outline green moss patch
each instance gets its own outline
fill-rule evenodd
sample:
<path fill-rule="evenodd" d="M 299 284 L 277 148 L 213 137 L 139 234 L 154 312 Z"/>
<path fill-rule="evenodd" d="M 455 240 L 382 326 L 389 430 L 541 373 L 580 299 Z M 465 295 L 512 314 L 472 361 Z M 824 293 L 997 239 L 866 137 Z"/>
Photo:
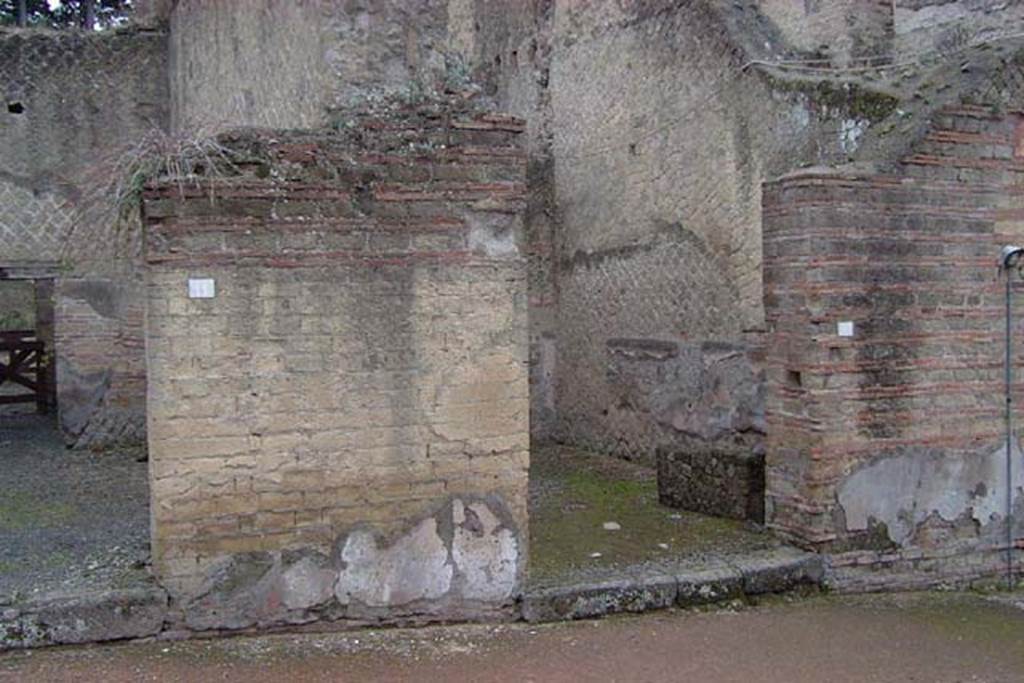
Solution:
<path fill-rule="evenodd" d="M 826 78 L 783 78 L 762 72 L 772 89 L 778 92 L 802 94 L 817 105 L 835 111 L 845 112 L 849 117 L 877 122 L 886 118 L 895 111 L 899 104 L 899 99 L 891 94 L 870 88 L 863 84 L 852 81 L 842 81 Z"/>
<path fill-rule="evenodd" d="M 26 492 L 9 491 L 0 496 L 0 529 L 13 530 L 34 527 L 47 527 L 58 526 L 70 520 L 75 512 L 73 507 L 67 504 L 47 502 Z"/>
<path fill-rule="evenodd" d="M 674 562 L 689 557 L 734 553 L 774 545 L 769 536 L 752 530 L 742 523 L 669 508 L 658 503 L 656 479 L 653 470 L 609 457 L 593 455 L 561 447 L 540 449 L 534 453 L 530 476 L 530 582 L 547 581 L 590 569 Z M 621 528 L 610 530 L 605 528 L 605 523 L 615 523 Z"/>

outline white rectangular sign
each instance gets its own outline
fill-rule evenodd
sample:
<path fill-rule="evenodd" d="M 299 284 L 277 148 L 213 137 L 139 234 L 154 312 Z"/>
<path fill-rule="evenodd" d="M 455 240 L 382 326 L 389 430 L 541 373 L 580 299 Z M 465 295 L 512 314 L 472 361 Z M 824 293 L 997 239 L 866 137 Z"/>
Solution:
<path fill-rule="evenodd" d="M 854 337 L 854 323 L 851 321 L 842 321 L 837 323 L 837 332 L 839 337 Z"/>
<path fill-rule="evenodd" d="M 189 298 L 195 299 L 200 298 L 215 298 L 215 281 L 211 278 L 189 278 L 188 283 L 188 292 Z"/>

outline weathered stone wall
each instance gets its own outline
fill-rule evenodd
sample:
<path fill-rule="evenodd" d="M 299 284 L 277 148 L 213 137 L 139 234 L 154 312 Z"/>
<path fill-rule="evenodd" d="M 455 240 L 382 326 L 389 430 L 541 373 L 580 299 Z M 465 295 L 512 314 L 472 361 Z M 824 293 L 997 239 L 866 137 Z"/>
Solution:
<path fill-rule="evenodd" d="M 175 4 L 170 16 L 170 77 L 172 97 L 172 128 L 178 130 L 199 126 L 210 128 L 238 125 L 296 128 L 323 125 L 326 121 L 326 103 L 332 83 L 325 59 L 326 3 L 312 1 L 283 3 L 272 0 L 245 1 L 219 0 L 181 0 Z"/>
<path fill-rule="evenodd" d="M 109 195 L 99 192 L 112 170 L 115 151 L 155 128 L 166 126 L 167 104 L 165 36 L 158 32 L 129 30 L 95 33 L 5 29 L 0 34 L 0 80 L 4 89 L 0 120 L 0 238 L 5 243 L 0 268 L 34 272 L 45 277 L 61 276 L 56 288 L 56 336 L 58 388 L 61 425 L 70 444 L 99 446 L 114 440 L 141 440 L 144 423 L 144 383 L 140 278 L 137 273 L 139 245 L 137 232 L 113 221 Z"/>
<path fill-rule="evenodd" d="M 174 121 L 200 120 L 209 125 L 250 124 L 292 127 L 344 122 L 345 109 L 390 93 L 413 99 L 432 89 L 472 92 L 527 120 L 530 195 L 523 242 L 530 261 L 531 424 L 535 438 L 554 437 L 652 462 L 661 443 L 709 447 L 707 429 L 694 437 L 651 425 L 654 397 L 638 396 L 632 407 L 608 384 L 606 340 L 620 338 L 721 342 L 745 347 L 739 357 L 754 357 L 760 323 L 759 182 L 801 160 L 821 161 L 843 153 L 842 106 L 820 106 L 811 95 L 775 92 L 761 76 L 740 72 L 747 56 L 734 40 L 759 46 L 761 33 L 792 49 L 770 21 L 744 5 L 749 21 L 735 19 L 737 11 L 714 2 L 584 3 L 547 1 L 449 0 L 415 3 L 257 3 L 182 0 L 171 13 Z M 736 412 L 749 402 L 704 386 L 676 395 L 680 405 L 702 402 L 702 411 Z M 748 454 L 760 438 L 758 432 L 736 430 L 710 439 L 718 449 Z M 749 366 L 735 392 L 746 396 L 759 371 Z M 756 413 L 720 419 L 759 424 Z"/>
<path fill-rule="evenodd" d="M 416 111 L 384 118 L 353 117 L 343 134 L 298 133 L 248 134 L 226 142 L 249 161 L 241 175 L 214 183 L 212 204 L 207 186 L 180 195 L 173 184 L 147 192 L 149 426 L 155 569 L 180 602 L 192 629 L 223 628 L 318 618 L 432 618 L 474 614 L 511 606 L 525 565 L 528 413 L 525 267 L 517 243 L 525 197 L 525 155 L 517 144 L 524 124 L 511 118 Z M 217 292 L 211 299 L 188 298 L 187 280 L 211 277 Z"/>
<path fill-rule="evenodd" d="M 904 59 L 917 57 L 924 53 L 948 54 L 969 44 L 983 42 L 997 37 L 1020 32 L 1024 25 L 1024 7 L 1021 3 L 1002 0 L 894 0 L 895 29 L 895 46 L 898 57 Z"/>
<path fill-rule="evenodd" d="M 527 121 L 526 146 L 529 158 L 527 181 L 530 189 L 524 222 L 524 243 L 528 258 L 530 358 L 531 434 L 538 441 L 550 440 L 556 427 L 556 410 L 554 392 L 556 369 L 557 293 L 557 269 L 554 249 L 558 218 L 555 196 L 550 80 L 555 4 L 552 0 L 535 0 L 511 3 L 506 0 L 475 0 L 458 27 L 452 24 L 453 35 L 464 36 L 454 45 L 472 69 L 471 76 L 483 89 L 483 95 L 497 101 L 499 108 Z"/>
<path fill-rule="evenodd" d="M 870 60 L 883 61 L 892 56 L 894 23 L 892 0 L 762 0 L 755 5 L 781 32 L 786 44 L 772 47 L 785 49 L 789 48 L 818 55 L 839 66 Z"/>
<path fill-rule="evenodd" d="M 328 123 L 329 109 L 363 104 L 383 96 L 398 94 L 414 99 L 424 90 L 443 86 L 454 53 L 449 48 L 449 5 L 467 4 L 437 0 L 359 2 L 252 0 L 178 0 L 170 14 L 171 44 L 171 85 L 173 96 L 173 125 L 176 130 L 194 124 L 217 127 L 247 125 L 294 128 L 315 127 Z"/>
<path fill-rule="evenodd" d="M 994 116 L 988 108 L 948 108 L 935 117 L 930 134 L 892 174 L 819 170 L 797 173 L 765 186 L 765 299 L 769 322 L 767 490 L 769 527 L 803 544 L 833 553 L 834 581 L 847 589 L 972 579 L 999 571 L 1005 558 L 1007 524 L 1003 381 L 1003 282 L 996 269 L 999 248 L 1024 238 L 1020 192 L 1022 119 L 1016 115 Z M 1017 529 L 1024 517 L 1024 459 L 1015 447 L 1012 485 Z M 838 324 L 852 322 L 852 336 L 839 335 Z"/>
<path fill-rule="evenodd" d="M 704 476 L 746 467 L 760 457 L 764 428 L 758 357 L 763 314 L 761 298 L 760 182 L 798 164 L 842 159 L 851 149 L 841 131 L 850 118 L 870 126 L 870 117 L 850 114 L 851 91 L 777 82 L 744 66 L 749 59 L 717 3 L 650 3 L 556 3 L 550 53 L 550 104 L 557 230 L 554 245 L 557 296 L 555 381 L 556 437 L 580 446 L 652 463 L 657 452 L 702 453 L 724 459 L 721 465 L 695 468 L 704 474 L 686 484 L 707 494 L 722 486 L 722 477 Z M 746 500 L 737 500 L 720 509 L 747 510 Z"/>
<path fill-rule="evenodd" d="M 436 90 L 472 94 L 526 120 L 530 192 L 524 228 L 526 233 L 524 251 L 529 258 L 532 430 L 541 439 L 551 433 L 554 413 L 553 386 L 555 286 L 552 256 L 554 212 L 548 105 L 548 46 L 553 5 L 549 0 L 525 2 L 501 0 L 384 0 L 366 3 L 311 0 L 296 2 L 233 0 L 181 0 L 172 7 L 163 7 L 171 27 L 171 80 L 174 127 L 179 130 L 190 122 L 208 129 L 247 125 L 295 128 L 344 123 L 345 111 L 395 95 L 412 103 Z"/>

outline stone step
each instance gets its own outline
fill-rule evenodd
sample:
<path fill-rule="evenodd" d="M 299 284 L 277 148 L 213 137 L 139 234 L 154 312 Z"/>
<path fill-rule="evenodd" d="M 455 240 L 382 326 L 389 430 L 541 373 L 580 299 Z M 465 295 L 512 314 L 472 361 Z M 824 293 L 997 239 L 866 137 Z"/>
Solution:
<path fill-rule="evenodd" d="M 72 595 L 54 594 L 8 604 L 0 604 L 0 650 L 33 648 L 41 646 L 79 644 L 114 640 L 133 639 L 157 635 L 163 628 L 168 606 L 167 592 L 155 586 L 141 587 Z"/>
<path fill-rule="evenodd" d="M 675 606 L 687 607 L 773 593 L 785 593 L 801 587 L 821 587 L 825 576 L 822 556 L 787 547 L 714 560 L 697 566 L 675 569 L 665 568 L 635 569 L 601 581 L 528 589 L 522 598 L 521 615 L 528 622 L 539 622 L 591 618 L 614 613 L 647 611 Z"/>

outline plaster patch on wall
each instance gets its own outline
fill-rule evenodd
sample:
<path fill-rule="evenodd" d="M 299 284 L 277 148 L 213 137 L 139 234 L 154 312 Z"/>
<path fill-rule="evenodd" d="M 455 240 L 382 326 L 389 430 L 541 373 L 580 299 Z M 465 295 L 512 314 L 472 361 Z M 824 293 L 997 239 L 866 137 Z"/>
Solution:
<path fill-rule="evenodd" d="M 452 557 L 464 580 L 462 591 L 463 597 L 474 600 L 489 601 L 502 601 L 511 597 L 516 585 L 519 552 L 518 544 L 513 531 L 505 527 L 486 505 L 479 503 L 464 504 L 456 498 L 451 506 L 455 528 L 452 546 Z"/>
<path fill-rule="evenodd" d="M 435 600 L 450 594 L 455 597 L 484 602 L 503 602 L 512 597 L 517 585 L 519 565 L 519 546 L 515 531 L 485 503 L 454 499 L 440 516 L 425 519 L 388 547 L 380 547 L 374 534 L 368 530 L 356 530 L 346 538 L 340 554 L 342 568 L 333 594 L 343 606 L 355 602 L 371 607 L 396 607 L 424 600 Z M 294 576 L 297 584 L 321 585 L 320 566 L 308 566 Z"/>
<path fill-rule="evenodd" d="M 83 435 L 91 420 L 102 405 L 112 381 L 112 372 L 109 368 L 92 372 L 82 372 L 74 365 L 74 360 L 58 353 L 57 360 L 57 381 L 61 391 L 60 414 L 60 423 L 65 436 L 73 442 Z"/>
<path fill-rule="evenodd" d="M 517 255 L 519 250 L 516 240 L 517 227 L 514 218 L 500 213 L 488 214 L 480 212 L 474 212 L 467 215 L 467 222 L 469 226 L 468 243 L 471 251 L 484 254 L 490 257 L 505 257 Z"/>
<path fill-rule="evenodd" d="M 283 572 L 281 576 L 281 600 L 285 607 L 290 610 L 309 609 L 326 602 L 331 598 L 335 575 L 335 571 L 323 562 L 319 562 L 312 557 L 303 557 Z"/>
<path fill-rule="evenodd" d="M 346 540 L 340 555 L 344 568 L 340 574 L 334 593 L 343 606 L 355 601 L 374 607 L 398 606 L 421 600 L 437 599 L 445 595 L 451 587 L 453 568 L 448 559 L 448 551 L 438 532 L 438 523 L 433 517 L 421 522 L 389 547 L 380 548 L 373 533 L 367 530 L 355 530 Z"/>
<path fill-rule="evenodd" d="M 973 519 L 983 526 L 1005 516 L 1006 459 L 1004 446 L 977 457 L 941 457 L 931 452 L 918 452 L 872 462 L 851 475 L 838 490 L 838 501 L 845 513 L 847 529 L 851 531 L 867 530 L 871 519 L 886 524 L 891 539 L 900 545 L 910 539 L 916 527 L 932 514 L 937 514 L 944 520 L 952 522 L 969 510 Z M 1018 444 L 1014 449 L 1013 487 L 1018 498 L 1024 488 L 1024 461 Z"/>
<path fill-rule="evenodd" d="M 800 97 L 797 103 L 791 106 L 791 119 L 795 126 L 799 130 L 803 130 L 809 127 L 812 119 L 807 100 L 805 97 Z"/>
<path fill-rule="evenodd" d="M 840 121 L 840 137 L 839 141 L 841 149 L 848 154 L 853 154 L 859 146 L 861 137 L 863 136 L 870 124 L 870 121 L 863 119 L 856 119 L 851 118 Z"/>
<path fill-rule="evenodd" d="M 103 318 L 112 319 L 123 317 L 126 306 L 124 292 L 122 286 L 110 280 L 94 279 L 65 279 L 61 281 L 60 296 L 86 303 L 95 314 Z"/>

